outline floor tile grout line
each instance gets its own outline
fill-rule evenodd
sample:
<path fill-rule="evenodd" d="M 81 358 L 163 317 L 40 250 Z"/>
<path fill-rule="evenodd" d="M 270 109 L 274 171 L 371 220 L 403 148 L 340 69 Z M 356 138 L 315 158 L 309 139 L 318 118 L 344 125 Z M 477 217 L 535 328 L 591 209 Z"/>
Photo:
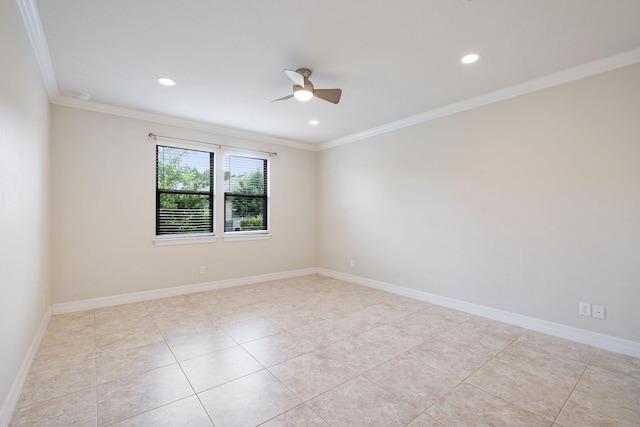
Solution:
<path fill-rule="evenodd" d="M 335 341 L 330 342 L 319 346 L 315 349 L 310 351 L 311 352 L 323 348 L 325 348 L 337 343 L 342 342 L 364 333 L 369 332 L 380 327 L 394 323 L 396 321 L 400 320 L 400 318 L 392 321 L 357 332 L 354 333 L 348 336 Z M 287 330 L 300 340 L 307 339 L 304 337 L 302 337 L 291 330 Z M 418 313 L 418 312 L 427 310 L 431 307 L 428 307 L 424 309 L 414 313 L 409 314 L 406 316 L 401 317 L 403 318 L 409 316 L 409 315 Z M 328 319 L 324 319 L 319 321 L 330 320 Z M 329 318 L 334 320 L 335 318 Z M 317 322 L 312 322 L 311 324 Z"/>
<path fill-rule="evenodd" d="M 201 394 L 216 388 L 220 386 L 228 384 L 232 382 L 249 376 L 253 374 L 255 374 L 264 370 L 266 370 L 266 368 L 262 368 L 239 376 L 234 378 L 215 385 L 202 390 L 198 392 L 195 392 L 195 394 Z"/>
<path fill-rule="evenodd" d="M 93 384 L 94 385 L 90 385 L 69 391 L 63 394 L 50 396 L 48 398 L 41 400 L 37 400 L 27 405 L 20 406 L 20 399 L 16 404 L 15 410 L 22 409 L 44 404 L 53 400 L 62 398 L 78 392 L 90 389 L 96 387 L 95 374 Z M 38 354 L 42 348 L 47 348 L 47 346 L 43 347 L 41 343 L 37 350 L 35 355 L 31 366 L 30 366 L 28 374 L 32 374 L 31 373 L 34 367 L 33 361 L 34 363 Z M 88 356 L 82 359 L 82 361 L 87 361 L 91 359 L 93 362 L 94 370 L 95 368 L 95 358 L 96 356 L 95 349 L 94 347 L 93 356 Z M 93 312 L 93 309 L 88 311 Z M 95 344 L 95 338 L 94 340 L 94 346 Z M 26 385 L 26 379 L 25 381 L 25 387 Z"/>
<path fill-rule="evenodd" d="M 208 418 L 211 423 L 212 426 L 215 426 L 215 424 L 212 418 L 210 413 L 207 410 L 198 393 L 195 394 L 195 395 L 200 405 L 204 411 Z"/>
<path fill-rule="evenodd" d="M 310 353 L 319 349 L 325 348 L 328 347 L 333 344 L 339 342 L 344 341 L 352 337 L 379 327 L 390 324 L 403 318 L 412 314 L 418 313 L 429 309 L 433 307 L 433 305 L 429 305 L 429 306 L 424 308 L 424 309 L 414 311 L 416 312 L 409 313 L 405 316 L 402 316 L 393 320 L 371 328 L 358 333 L 354 333 L 354 334 L 341 340 L 336 341 L 328 344 L 326 346 L 322 346 L 317 348 L 316 349 L 309 352 L 308 353 Z M 238 343 L 239 346 L 245 351 L 250 354 L 250 356 L 254 358 L 257 362 L 275 378 L 286 388 L 295 395 L 297 396 L 295 392 L 294 392 L 290 389 L 277 378 L 270 370 L 254 357 L 253 356 L 250 352 L 241 345 L 247 343 Z M 345 381 L 338 385 L 310 399 L 303 403 L 307 403 L 314 398 L 315 398 L 333 389 L 350 381 L 359 376 L 363 375 L 363 373 L 360 373 L 352 378 L 350 377 Z M 403 354 L 411 350 L 411 349 L 410 349 L 393 357 L 392 359 L 399 356 L 401 354 Z M 419 344 L 414 347 L 412 347 L 412 349 L 425 343 L 428 340 L 426 340 L 422 342 L 424 343 Z M 382 303 L 378 303 L 367 307 L 372 307 L 374 306 L 384 304 Z M 216 387 L 217 387 L 223 384 L 220 384 L 206 390 L 209 390 Z M 465 321 L 455 325 L 456 326 L 469 320 L 469 319 L 465 320 Z M 351 311 L 351 313 L 355 312 L 359 310 L 362 310 L 363 308 L 357 310 Z M 251 374 L 249 374 L 242 376 L 235 379 L 238 379 Z M 374 368 L 372 368 L 364 372 L 367 372 Z M 387 362 L 385 361 L 386 362 L 381 362 L 378 366 L 381 364 Z M 285 359 L 285 361 L 284 361 L 280 363 L 285 363 L 286 361 Z M 434 338 L 435 336 L 434 337 L 430 337 L 430 339 Z M 334 316 L 334 318 L 336 317 L 340 317 L 338 316 Z M 232 380 L 228 382 L 235 381 L 233 380 Z M 295 356 L 297 357 L 301 356 L 300 354 L 299 356 Z M 205 391 L 204 389 L 201 393 Z M 287 359 L 287 360 L 291 360 L 292 359 Z M 327 319 L 322 319 L 325 320 Z M 269 336 L 271 335 L 266 335 Z M 261 338 L 256 338 L 259 339 Z M 250 342 L 252 341 L 247 341 Z M 225 384 L 227 383 L 222 383 Z"/>
<path fill-rule="evenodd" d="M 196 393 L 181 367 L 177 361 L 177 359 L 173 353 L 164 336 L 161 332 L 158 326 L 144 301 L 141 303 L 145 309 L 146 314 L 150 317 L 157 331 L 163 339 L 162 341 L 171 353 L 175 363 L 178 366 L 192 389 L 195 395 Z M 167 405 L 174 403 L 192 396 L 190 395 L 174 401 L 168 402 L 156 407 L 151 408 L 133 415 L 127 418 L 115 421 L 108 425 L 113 425 L 129 419 L 131 419 L 143 414 L 160 408 Z M 158 366 L 139 372 L 112 379 L 111 381 L 101 383 L 100 385 L 106 384 L 126 378 L 132 377 L 138 375 L 175 364 L 171 363 L 166 365 Z M 149 344 L 145 344 L 131 348 L 139 348 Z M 98 413 L 99 409 L 98 401 L 97 404 L 97 418 L 99 417 Z M 96 399 L 97 397 L 97 384 L 96 386 Z M 98 355 L 96 350 L 96 360 Z M 96 367 L 96 377 L 97 375 L 97 365 Z M 123 351 L 129 350 L 128 348 Z"/>
<path fill-rule="evenodd" d="M 304 406 L 310 409 L 315 414 L 329 425 L 331 425 L 329 423 L 310 407 L 305 403 L 304 402 L 299 404 L 294 407 L 283 412 L 257 424 L 256 427 L 264 426 L 267 423 L 274 420 L 275 419 L 292 411 L 293 411 L 302 406 Z"/>
<path fill-rule="evenodd" d="M 191 381 L 184 370 L 180 362 L 177 362 L 178 365 L 182 373 L 186 379 L 194 393 L 194 394 L 198 400 L 199 403 L 204 411 L 211 422 L 212 426 L 214 423 L 212 419 L 211 420 L 211 416 L 204 405 L 199 395 L 196 391 Z M 172 352 L 173 354 L 173 350 L 169 347 Z M 175 355 L 174 353 L 174 357 L 176 357 Z"/>
<path fill-rule="evenodd" d="M 472 376 L 497 357 L 500 352 L 498 352 L 483 364 L 468 375 L 462 379 L 453 387 L 451 389 L 441 396 L 416 417 L 416 418 L 427 412 L 429 409 L 437 404 L 459 387 L 464 384 L 472 387 L 482 391 L 491 395 L 497 398 L 510 405 L 516 406 L 493 394 L 467 383 L 466 384 L 466 380 Z M 503 348 L 506 348 L 513 344 L 520 337 L 516 338 L 510 343 Z M 460 323 L 466 323 L 472 319 L 473 317 Z M 437 422 L 442 423 L 438 419 L 432 416 Z M 445 332 L 439 335 L 442 335 L 447 332 Z"/>
<path fill-rule="evenodd" d="M 176 403 L 190 398 L 196 396 L 198 396 L 195 394 L 186 396 L 170 402 L 165 403 L 157 407 L 151 408 L 135 414 L 126 418 L 114 421 L 101 427 L 109 427 L 114 425 L 125 421 L 130 420 L 144 414 L 149 413 L 156 410 Z"/>
<path fill-rule="evenodd" d="M 504 402 L 504 403 L 540 417 L 537 413 L 531 411 L 516 404 L 507 401 L 492 393 L 488 392 L 482 388 L 465 382 L 472 376 L 489 363 L 496 361 L 505 364 L 497 358 L 502 354 L 514 343 L 529 331 L 526 330 L 495 354 L 485 363 L 463 379 L 435 402 L 426 409 L 420 414 L 416 418 L 423 414 L 445 396 L 450 395 L 453 390 L 457 388 L 463 383 L 475 389 L 480 390 Z M 306 405 L 309 407 L 308 403 L 312 400 L 339 387 L 360 376 L 364 376 L 367 373 L 381 365 L 399 357 L 416 348 L 446 333 L 446 331 L 442 331 L 441 333 L 430 337 L 420 344 L 396 354 L 392 357 L 385 360 L 377 365 L 362 372 L 354 371 L 359 373 L 355 375 L 350 374 L 347 380 L 311 398 L 297 406 L 276 416 L 279 416 L 301 405 Z M 429 306 L 416 311 L 383 323 L 354 333 L 340 340 L 334 341 L 303 354 L 302 355 L 310 353 L 319 349 L 325 349 L 335 344 L 345 341 L 351 340 L 357 336 L 382 326 L 388 325 L 400 320 L 425 311 L 431 308 L 439 306 L 431 304 Z M 97 314 L 96 310 L 92 310 L 93 322 L 93 341 L 94 349 L 93 360 L 95 371 L 94 376 L 95 376 L 96 404 L 96 425 L 99 417 L 98 398 L 97 389 L 99 385 L 97 380 L 98 374 L 98 362 L 99 354 L 97 350 L 98 343 L 97 340 Z M 149 307 L 145 304 L 145 308 L 147 315 L 149 315 L 162 339 L 164 343 L 169 349 L 176 363 L 180 368 L 184 376 L 189 383 L 192 390 L 199 400 L 200 404 L 204 408 L 200 397 L 189 380 L 182 368 L 182 361 L 178 361 L 173 349 L 169 346 L 167 337 L 159 328 L 155 318 L 151 314 Z M 588 361 L 578 379 L 574 383 L 572 388 L 560 409 L 555 416 L 553 423 L 557 420 L 582 379 L 587 370 L 592 364 L 599 349 L 595 347 Z M 278 313 L 282 311 L 267 311 L 272 309 L 267 305 L 261 308 L 260 305 L 264 303 L 260 298 L 269 298 L 265 290 L 264 295 L 260 295 L 263 293 L 263 288 L 257 288 L 252 291 L 252 295 L 259 295 L 251 301 L 259 301 L 251 304 L 245 304 L 241 306 L 248 309 L 255 305 L 256 310 L 260 310 L 261 316 L 268 319 L 264 314 L 265 312 L 274 313 Z M 230 339 L 234 342 L 253 358 L 263 369 L 235 378 L 239 379 L 260 371 L 265 370 L 278 380 L 277 381 L 295 395 L 295 393 L 284 384 L 273 373 L 242 345 L 256 340 L 252 340 L 242 343 L 237 341 L 227 333 Z M 366 305 L 355 310 L 351 310 L 340 315 L 346 318 L 350 314 L 383 304 L 382 301 L 371 305 Z M 457 323 L 451 328 L 446 330 L 452 330 L 464 324 L 472 322 L 477 316 L 471 316 L 465 320 Z M 173 402 L 166 403 L 157 407 L 142 412 L 136 416 L 187 398 L 193 395 L 189 395 Z M 372 380 L 368 380 L 400 400 L 405 401 L 398 396 Z M 169 365 L 165 365 L 160 367 L 156 367 L 143 370 L 146 372 L 164 367 Z M 284 361 L 272 366 L 287 362 L 299 356 L 288 358 Z M 235 379 L 213 387 L 213 388 L 236 380 Z M 278 332 L 273 333 L 257 339 L 265 338 Z M 324 419 L 311 408 L 313 412 L 326 422 Z M 286 327 L 279 332 L 290 331 Z M 273 305 L 277 310 L 277 303 Z M 319 319 L 318 322 L 327 319 Z M 333 316 L 334 319 L 339 316 Z M 210 416 L 209 419 L 213 422 Z M 222 332 L 226 333 L 223 329 Z"/>
<path fill-rule="evenodd" d="M 516 338 L 510 343 L 497 353 L 488 361 L 465 378 L 461 383 L 486 393 L 502 401 L 511 406 L 517 407 L 522 410 L 549 421 L 551 421 L 551 425 L 555 421 L 549 419 L 544 416 L 534 412 L 515 403 L 508 401 L 492 392 L 480 387 L 470 383 L 466 382 L 469 378 L 493 361 L 500 363 L 504 363 L 497 359 L 498 356 L 503 353 L 506 349 L 512 345 L 528 332 L 530 332 L 527 329 L 525 332 Z M 544 380 L 547 380 L 534 374 L 531 374 Z M 518 370 L 520 368 L 514 367 Z"/>
<path fill-rule="evenodd" d="M 196 391 L 191 381 L 184 370 L 182 365 L 178 359 L 175 353 L 174 349 L 172 349 L 168 342 L 167 337 L 160 331 L 164 341 L 165 345 L 166 345 L 176 361 L 176 363 L 181 371 L 185 379 L 186 379 L 194 394 L 192 396 L 195 396 L 202 409 L 210 421 L 212 426 L 216 426 L 215 425 L 211 416 L 204 405 L 199 395 Z M 191 396 L 183 398 L 185 399 Z M 155 319 L 154 322 L 155 325 Z"/>
<path fill-rule="evenodd" d="M 529 412 L 533 413 L 538 416 L 548 420 L 552 422 L 552 425 L 555 424 L 558 417 L 559 416 L 581 378 L 584 373 L 588 367 L 593 357 L 597 351 L 597 348 L 594 348 L 593 352 L 581 373 L 578 379 L 577 379 L 572 387 L 572 390 L 568 394 L 561 407 L 558 411 L 553 420 L 549 420 L 549 419 L 541 415 L 537 414 L 526 408 L 524 408 L 517 404 L 509 402 L 502 398 L 488 391 L 476 386 L 469 384 L 467 384 L 490 394 L 512 405 Z M 496 358 L 519 339 L 518 338 L 494 357 L 498 363 L 506 363 L 496 359 Z M 528 373 L 542 379 L 548 381 L 547 379 L 532 373 Z M 534 331 L 527 330 L 522 336 Z M 578 360 L 572 360 L 573 363 L 578 363 Z M 518 369 L 517 367 L 514 368 Z"/>
<path fill-rule="evenodd" d="M 108 382 L 98 384 L 98 386 L 104 386 L 108 384 L 128 378 L 143 374 L 160 369 L 168 367 L 174 364 L 163 365 L 165 366 L 156 367 L 140 372 L 117 378 Z M 141 412 L 126 418 L 127 419 L 133 418 L 144 413 L 149 412 L 162 407 L 193 396 L 197 394 L 194 390 L 194 393 L 187 396 L 181 397 L 176 400 L 164 403 L 156 407 L 150 408 Z M 118 420 L 110 424 L 109 425 L 118 423 L 126 419 L 121 419 L 123 420 Z M 190 387 L 191 385 L 188 379 L 185 374 L 185 378 L 189 383 Z M 178 367 L 182 370 L 178 363 L 174 363 L 179 366 Z M 96 388 L 96 397 L 97 395 L 97 386 Z M 99 408 L 98 404 L 96 408 Z"/>
<path fill-rule="evenodd" d="M 468 383 L 462 383 L 467 386 L 471 387 L 484 393 L 487 393 L 495 398 L 500 400 L 506 404 L 533 415 L 538 418 L 540 418 L 551 423 L 552 426 L 554 422 L 550 419 L 531 410 L 523 407 L 515 403 L 510 402 L 499 396 L 478 386 Z"/>
<path fill-rule="evenodd" d="M 571 390 L 568 394 L 561 407 L 558 412 L 554 418 L 553 422 L 555 424 L 562 411 L 571 397 L 583 376 L 589 367 L 594 357 L 599 348 L 595 347 L 588 362 L 586 364 L 579 377 L 576 381 Z"/>
<path fill-rule="evenodd" d="M 450 328 L 426 339 L 420 343 L 382 362 L 367 370 L 359 375 L 363 375 L 373 370 L 390 361 L 398 358 L 418 348 L 423 346 L 429 342 L 432 341 L 441 336 L 465 323 L 472 319 L 468 319 L 454 325 Z M 443 371 L 436 367 L 432 367 L 443 374 L 448 375 L 448 373 Z M 462 380 L 463 382 L 466 378 Z"/>
<path fill-rule="evenodd" d="M 350 376 L 346 380 L 339 384 L 314 396 L 303 402 L 306 404 L 312 400 L 322 395 L 343 385 L 347 383 L 360 376 L 362 376 L 366 373 L 389 361 L 401 356 L 402 355 L 420 346 L 425 344 L 426 342 L 435 337 L 433 337 L 428 340 L 425 341 L 420 344 L 417 345 L 402 353 L 384 361 L 375 366 L 364 371 L 352 377 Z M 345 339 L 337 341 L 335 343 L 343 341 L 349 338 L 345 338 Z M 333 343 L 321 348 L 325 348 L 329 346 L 335 344 Z M 281 363 L 285 363 L 288 361 L 283 361 L 285 362 L 281 362 Z M 287 360 L 290 360 L 295 359 L 295 357 L 294 358 L 290 359 Z M 317 350 L 319 349 L 317 349 L 312 351 L 312 352 Z M 276 364 L 275 366 L 279 365 L 280 364 Z M 272 373 L 272 375 L 274 375 L 275 376 L 276 375 Z M 301 356 L 296 356 L 296 357 L 300 357 Z M 394 396 L 396 395 L 392 393 Z M 309 353 L 304 353 L 307 354 Z"/>
<path fill-rule="evenodd" d="M 599 348 L 595 347 L 590 357 L 578 379 L 574 383 L 570 392 L 569 392 L 562 405 L 552 420 L 534 412 L 515 403 L 509 402 L 491 392 L 473 384 L 467 384 L 492 395 L 510 404 L 544 419 L 551 421 L 552 425 L 555 424 L 557 419 L 583 375 L 598 349 Z M 508 363 L 498 360 L 497 357 L 520 338 L 518 338 L 497 354 L 492 360 L 495 359 L 497 363 L 501 363 L 509 365 Z M 545 381 L 549 381 L 549 380 L 536 374 L 524 371 Z M 522 336 L 533 331 L 527 330 Z M 578 363 L 578 360 L 572 360 L 573 363 Z M 522 370 L 516 366 L 513 367 L 516 369 Z"/>

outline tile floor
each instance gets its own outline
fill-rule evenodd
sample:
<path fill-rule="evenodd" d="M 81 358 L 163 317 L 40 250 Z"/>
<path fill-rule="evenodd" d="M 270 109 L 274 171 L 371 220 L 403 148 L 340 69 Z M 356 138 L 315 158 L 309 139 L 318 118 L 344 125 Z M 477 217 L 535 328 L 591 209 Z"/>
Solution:
<path fill-rule="evenodd" d="M 456 426 L 473 425 L 514 426 L 640 426 L 640 360 L 346 282 L 316 275 L 155 300 L 52 317 L 13 415 L 10 426 L 168 426 Z"/>

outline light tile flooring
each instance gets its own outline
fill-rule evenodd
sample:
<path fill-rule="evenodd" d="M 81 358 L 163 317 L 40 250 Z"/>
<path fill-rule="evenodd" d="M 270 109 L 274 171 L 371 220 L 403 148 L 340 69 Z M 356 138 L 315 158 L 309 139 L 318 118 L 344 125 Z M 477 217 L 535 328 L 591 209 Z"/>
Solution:
<path fill-rule="evenodd" d="M 395 295 L 320 276 L 304 277 L 187 295 L 52 317 L 11 422 L 11 426 L 326 426 L 462 426 L 466 425 L 521 426 L 640 426 L 640 360 Z"/>

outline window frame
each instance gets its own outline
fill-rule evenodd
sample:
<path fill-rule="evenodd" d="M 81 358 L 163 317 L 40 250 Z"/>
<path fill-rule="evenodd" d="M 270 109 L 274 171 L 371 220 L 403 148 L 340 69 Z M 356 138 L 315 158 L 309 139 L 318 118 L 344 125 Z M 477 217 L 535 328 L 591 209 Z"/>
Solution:
<path fill-rule="evenodd" d="M 217 163 L 220 156 L 219 150 L 215 147 L 207 144 L 188 143 L 169 141 L 155 141 L 154 147 L 155 151 L 155 182 L 154 233 L 155 237 L 153 240 L 156 246 L 184 244 L 211 243 L 216 241 L 216 227 L 217 217 L 216 213 L 217 173 Z M 205 152 L 209 153 L 210 171 L 210 189 L 208 192 L 171 190 L 160 190 L 158 187 L 158 146 L 164 147 L 195 151 Z M 211 232 L 197 233 L 158 234 L 159 220 L 159 199 L 161 193 L 172 194 L 205 194 L 209 195 L 209 207 L 211 214 Z"/>
<path fill-rule="evenodd" d="M 270 211 L 271 199 L 270 195 L 271 181 L 271 161 L 270 156 L 259 152 L 250 152 L 242 150 L 224 149 L 220 155 L 222 163 L 221 173 L 222 179 L 221 188 L 221 192 L 223 196 L 222 207 L 223 212 L 222 216 L 223 234 L 223 239 L 226 241 L 259 240 L 268 239 L 271 237 L 271 218 Z M 226 191 L 224 177 L 226 170 L 226 156 L 241 157 L 266 161 L 263 170 L 266 170 L 266 185 L 265 194 L 260 197 L 264 199 L 265 206 L 263 214 L 264 218 L 265 230 L 226 231 L 226 210 L 227 196 L 233 196 L 237 194 Z M 250 197 L 258 197 L 258 195 L 250 195 Z"/>

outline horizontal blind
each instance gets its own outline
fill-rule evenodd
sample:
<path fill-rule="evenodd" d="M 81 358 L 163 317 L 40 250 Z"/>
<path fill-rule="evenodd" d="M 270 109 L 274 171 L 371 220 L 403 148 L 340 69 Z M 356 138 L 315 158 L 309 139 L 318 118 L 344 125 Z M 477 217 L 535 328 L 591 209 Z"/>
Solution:
<path fill-rule="evenodd" d="M 254 231 L 267 230 L 268 163 L 266 159 L 230 155 L 225 157 L 224 187 L 225 191 L 225 231 Z"/>
<path fill-rule="evenodd" d="M 204 233 L 213 233 L 213 153 L 158 145 L 157 149 L 156 222 L 156 235 L 162 235 Z"/>
<path fill-rule="evenodd" d="M 251 195 L 262 194 L 266 195 L 267 191 L 267 172 L 266 170 L 267 160 L 240 156 L 225 156 L 225 193 Z"/>
<path fill-rule="evenodd" d="M 211 183 L 212 172 L 211 168 L 210 157 L 211 153 L 204 151 L 198 151 L 157 145 L 157 181 L 159 189 L 185 190 L 209 192 Z"/>

